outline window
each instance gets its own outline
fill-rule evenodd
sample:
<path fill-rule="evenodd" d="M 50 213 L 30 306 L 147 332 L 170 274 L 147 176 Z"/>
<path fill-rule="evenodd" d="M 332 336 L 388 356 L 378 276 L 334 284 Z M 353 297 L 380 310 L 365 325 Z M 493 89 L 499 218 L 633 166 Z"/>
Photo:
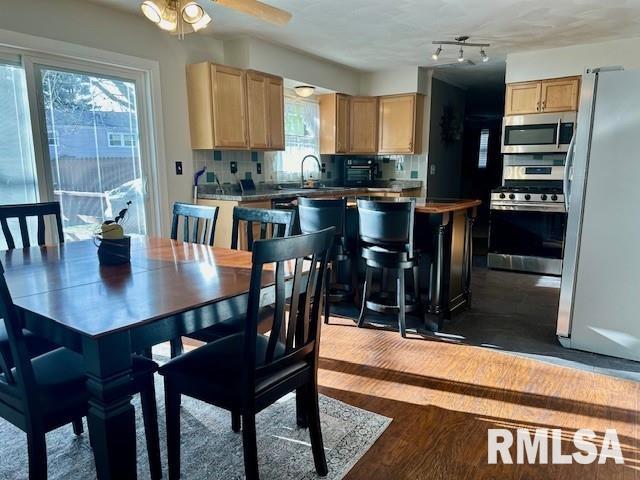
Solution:
<path fill-rule="evenodd" d="M 123 133 L 114 133 L 110 132 L 108 135 L 108 143 L 109 147 L 131 147 L 136 145 L 136 139 L 135 135 Z"/>
<path fill-rule="evenodd" d="M 489 138 L 489 129 L 482 129 L 480 135 L 479 151 L 478 162 L 478 168 L 483 169 L 487 167 L 488 144 Z"/>
<path fill-rule="evenodd" d="M 56 138 L 55 131 L 49 131 L 47 132 L 48 140 L 48 144 L 51 146 L 56 146 L 57 144 L 57 142 Z"/>
<path fill-rule="evenodd" d="M 120 133 L 109 133 L 108 136 L 108 141 L 109 147 L 122 147 L 123 145 L 123 135 Z"/>
<path fill-rule="evenodd" d="M 276 172 L 279 180 L 299 180 L 301 162 L 305 155 L 311 154 L 319 156 L 319 106 L 317 101 L 286 96 L 285 101 L 285 152 L 279 152 L 276 158 Z M 304 168 L 317 177 L 320 177 L 315 162 L 307 162 Z"/>
<path fill-rule="evenodd" d="M 144 190 L 141 160 L 137 142 L 138 134 L 137 94 L 136 83 L 132 81 L 80 71 L 72 71 L 45 66 L 38 66 L 41 79 L 38 92 L 45 115 L 45 127 L 49 137 L 56 131 L 56 145 L 49 148 L 49 160 L 53 183 L 54 198 L 61 203 L 64 230 L 66 240 L 91 238 L 100 223 L 115 216 L 128 200 L 132 201 L 126 225 L 127 233 L 146 234 Z M 105 132 L 109 147 L 121 147 L 115 153 L 104 146 Z M 119 132 L 107 131 L 118 128 Z"/>

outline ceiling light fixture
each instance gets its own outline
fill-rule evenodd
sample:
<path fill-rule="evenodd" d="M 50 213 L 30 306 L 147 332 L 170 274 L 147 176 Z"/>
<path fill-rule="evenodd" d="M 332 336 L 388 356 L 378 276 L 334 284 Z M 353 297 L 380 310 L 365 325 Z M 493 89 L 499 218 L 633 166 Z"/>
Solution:
<path fill-rule="evenodd" d="M 141 5 L 141 9 L 144 15 L 161 29 L 177 35 L 180 40 L 187 34 L 201 30 L 211 23 L 212 19 L 206 12 L 202 6 L 195 1 L 187 0 L 145 0 Z"/>
<path fill-rule="evenodd" d="M 457 36 L 453 41 L 449 40 L 436 40 L 431 43 L 439 46 L 432 55 L 432 59 L 436 61 L 438 60 L 442 51 L 442 45 L 452 45 L 459 46 L 459 54 L 456 60 L 461 63 L 465 61 L 464 48 L 471 47 L 480 47 L 480 56 L 483 62 L 487 62 L 489 59 L 484 49 L 490 47 L 490 44 L 486 43 L 468 43 L 467 40 L 471 37 L 464 35 L 466 36 Z"/>
<path fill-rule="evenodd" d="M 300 85 L 302 86 L 297 86 L 294 88 L 296 95 L 301 96 L 299 97 L 307 98 L 313 95 L 315 91 L 315 87 L 306 85 Z"/>

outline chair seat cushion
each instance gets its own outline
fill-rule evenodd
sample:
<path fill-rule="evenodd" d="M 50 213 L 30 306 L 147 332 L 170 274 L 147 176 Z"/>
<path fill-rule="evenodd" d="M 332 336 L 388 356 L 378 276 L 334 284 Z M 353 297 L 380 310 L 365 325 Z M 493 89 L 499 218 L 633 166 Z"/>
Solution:
<path fill-rule="evenodd" d="M 218 400 L 223 403 L 234 400 L 239 393 L 238 388 L 240 384 L 244 358 L 244 332 L 225 337 L 184 354 L 168 362 L 159 368 L 159 373 L 170 379 L 171 383 L 183 393 L 214 401 Z M 305 362 L 298 362 L 276 373 L 256 378 L 256 395 L 288 376 L 309 368 Z M 269 337 L 258 334 L 256 340 L 256 367 L 263 366 L 268 344 Z M 279 341 L 276 345 L 274 358 L 284 355 L 285 345 Z"/>
<path fill-rule="evenodd" d="M 23 333 L 26 345 L 29 352 L 32 357 L 35 357 L 60 347 L 38 336 L 37 336 L 28 330 L 24 329 Z M 9 367 L 13 367 L 13 361 L 11 353 L 8 335 L 3 321 L 0 321 L 0 351 L 4 359 L 9 363 Z"/>
<path fill-rule="evenodd" d="M 245 327 L 246 317 L 243 315 L 234 318 L 186 335 L 187 337 L 209 343 L 225 337 L 231 335 L 243 332 Z M 258 331 L 263 333 L 270 330 L 273 323 L 274 306 L 266 306 L 261 309 L 258 327 Z"/>
<path fill-rule="evenodd" d="M 89 395 L 86 385 L 86 372 L 83 357 L 79 354 L 65 348 L 59 348 L 34 358 L 31 360 L 35 382 L 38 390 L 41 404 L 47 414 L 53 414 L 71 411 L 85 410 Z M 155 362 L 135 354 L 132 360 L 133 384 L 144 376 L 152 375 L 157 370 L 158 366 Z M 3 373 L 0 377 L 0 381 L 6 381 Z M 12 368 L 12 374 L 16 376 L 16 369 Z"/>

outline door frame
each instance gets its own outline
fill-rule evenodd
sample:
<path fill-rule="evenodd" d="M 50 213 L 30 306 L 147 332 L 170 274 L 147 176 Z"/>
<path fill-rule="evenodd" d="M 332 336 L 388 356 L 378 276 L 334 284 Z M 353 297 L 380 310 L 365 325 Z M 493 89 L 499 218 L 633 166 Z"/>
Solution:
<path fill-rule="evenodd" d="M 53 185 L 48 152 L 48 143 L 42 110 L 39 106 L 39 95 L 37 87 L 38 65 L 60 69 L 119 78 L 135 83 L 139 127 L 141 168 L 145 178 L 147 235 L 161 235 L 166 229 L 168 224 L 166 219 L 168 210 L 166 162 L 161 99 L 159 62 L 155 61 L 35 36 L 0 29 L 0 48 L 20 55 L 25 70 L 33 139 L 40 200 L 45 201 L 53 198 Z"/>

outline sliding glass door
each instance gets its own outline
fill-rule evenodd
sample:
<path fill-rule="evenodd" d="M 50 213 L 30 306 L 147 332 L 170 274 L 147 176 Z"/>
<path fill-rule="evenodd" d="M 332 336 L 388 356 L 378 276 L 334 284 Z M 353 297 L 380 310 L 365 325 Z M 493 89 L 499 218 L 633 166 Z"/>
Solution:
<path fill-rule="evenodd" d="M 140 150 L 140 134 L 136 83 L 130 80 L 87 72 L 36 65 L 36 85 L 43 128 L 42 136 L 47 144 L 44 153 L 51 172 L 53 198 L 61 203 L 65 237 L 69 240 L 90 238 L 104 220 L 113 218 L 130 200 L 131 204 L 125 228 L 128 233 L 145 234 L 147 230 L 145 218 L 145 187 Z"/>

